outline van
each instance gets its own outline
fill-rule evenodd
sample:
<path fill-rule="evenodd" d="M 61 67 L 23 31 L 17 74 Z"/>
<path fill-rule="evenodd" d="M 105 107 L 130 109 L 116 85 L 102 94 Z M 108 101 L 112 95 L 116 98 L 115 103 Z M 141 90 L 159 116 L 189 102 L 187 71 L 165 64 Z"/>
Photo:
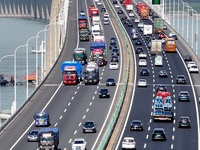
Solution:
<path fill-rule="evenodd" d="M 176 52 L 176 42 L 174 38 L 166 38 L 166 46 L 165 51 L 168 52 Z"/>

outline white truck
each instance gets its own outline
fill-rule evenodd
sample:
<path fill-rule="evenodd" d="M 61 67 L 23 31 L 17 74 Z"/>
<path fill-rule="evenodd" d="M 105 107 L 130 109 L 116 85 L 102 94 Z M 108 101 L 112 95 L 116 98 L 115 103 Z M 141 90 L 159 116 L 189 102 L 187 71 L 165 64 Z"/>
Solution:
<path fill-rule="evenodd" d="M 100 25 L 100 21 L 99 23 L 100 20 L 100 17 L 98 16 L 93 16 L 92 24 L 93 26 L 96 25 Z"/>
<path fill-rule="evenodd" d="M 161 54 L 162 50 L 162 40 L 152 40 L 151 43 L 151 54 Z"/>
<path fill-rule="evenodd" d="M 156 56 L 155 59 L 155 66 L 163 66 L 163 60 L 162 56 Z"/>
<path fill-rule="evenodd" d="M 152 25 L 144 25 L 143 28 L 143 32 L 144 36 L 149 35 L 151 36 L 152 35 L 153 29 Z"/>
<path fill-rule="evenodd" d="M 127 4 L 126 9 L 126 11 L 133 11 L 133 5 L 131 4 Z"/>

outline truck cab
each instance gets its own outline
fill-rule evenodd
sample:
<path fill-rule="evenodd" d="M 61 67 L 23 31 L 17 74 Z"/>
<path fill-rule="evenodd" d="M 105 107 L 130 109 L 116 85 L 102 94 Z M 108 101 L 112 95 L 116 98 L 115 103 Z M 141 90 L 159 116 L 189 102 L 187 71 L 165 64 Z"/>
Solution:
<path fill-rule="evenodd" d="M 78 82 L 78 74 L 76 70 L 76 67 L 74 66 L 66 66 L 64 69 L 63 76 L 64 74 L 63 82 L 65 85 L 68 84 L 77 84 Z"/>
<path fill-rule="evenodd" d="M 100 66 L 103 66 L 105 63 L 105 58 L 104 53 L 102 49 L 94 49 L 91 54 L 91 60 L 95 62 Z"/>
<path fill-rule="evenodd" d="M 50 118 L 48 113 L 46 112 L 36 112 L 34 116 L 33 115 L 35 122 L 35 126 L 49 126 L 50 124 Z"/>
<path fill-rule="evenodd" d="M 79 25 L 79 29 L 83 28 L 87 28 L 87 17 L 85 16 L 80 16 L 78 19 Z"/>
<path fill-rule="evenodd" d="M 89 41 L 89 33 L 88 29 L 80 29 L 79 32 L 79 37 L 81 41 Z"/>
<path fill-rule="evenodd" d="M 80 61 L 83 65 L 86 64 L 87 54 L 86 53 L 86 49 L 84 48 L 76 48 L 75 50 L 74 48 L 73 56 L 75 61 Z"/>
<path fill-rule="evenodd" d="M 95 9 L 91 9 L 91 19 L 92 21 L 94 16 L 99 16 L 99 11 L 96 7 Z"/>
<path fill-rule="evenodd" d="M 85 68 L 85 73 L 84 71 L 85 76 L 84 79 L 85 85 L 92 84 L 98 84 L 99 80 L 99 69 L 98 65 L 94 62 L 88 62 L 88 63 Z"/>

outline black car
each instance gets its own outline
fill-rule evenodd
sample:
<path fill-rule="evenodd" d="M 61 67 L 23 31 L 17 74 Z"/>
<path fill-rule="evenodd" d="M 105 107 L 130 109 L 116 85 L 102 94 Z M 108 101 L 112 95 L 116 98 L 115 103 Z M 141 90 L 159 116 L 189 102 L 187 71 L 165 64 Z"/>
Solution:
<path fill-rule="evenodd" d="M 114 78 L 108 78 L 106 81 L 106 86 L 115 86 L 116 85 L 115 80 Z"/>
<path fill-rule="evenodd" d="M 160 70 L 159 73 L 159 77 L 163 77 L 167 78 L 168 75 L 166 70 Z"/>
<path fill-rule="evenodd" d="M 157 140 L 162 140 L 166 141 L 166 134 L 164 129 L 162 128 L 154 128 L 153 132 L 152 133 L 152 141 Z"/>
<path fill-rule="evenodd" d="M 113 4 L 116 4 L 119 3 L 115 0 L 113 0 Z"/>
<path fill-rule="evenodd" d="M 160 91 L 162 92 L 166 92 L 167 91 L 167 87 L 163 84 L 159 84 L 161 85 L 158 85 L 156 89 L 156 93 Z"/>
<path fill-rule="evenodd" d="M 113 55 L 112 57 L 111 55 L 111 62 L 119 62 L 119 57 L 117 55 Z"/>
<path fill-rule="evenodd" d="M 152 18 L 153 22 L 155 18 L 159 18 L 159 16 L 153 15 Z"/>
<path fill-rule="evenodd" d="M 142 41 L 140 40 L 136 40 L 135 45 L 142 45 Z"/>
<path fill-rule="evenodd" d="M 37 142 L 37 137 L 38 139 L 37 133 L 38 135 L 39 130 L 30 130 L 27 135 L 27 141 L 30 142 Z"/>
<path fill-rule="evenodd" d="M 184 75 L 177 75 L 176 79 L 176 83 L 179 84 L 179 83 L 186 84 L 186 79 Z"/>
<path fill-rule="evenodd" d="M 178 36 L 176 35 L 172 35 L 172 38 L 174 38 L 174 40 L 178 40 Z"/>
<path fill-rule="evenodd" d="M 104 88 L 100 90 L 99 93 L 99 98 L 110 98 L 110 92 L 108 91 L 109 90 Z"/>
<path fill-rule="evenodd" d="M 143 131 L 143 125 L 141 121 L 139 120 L 133 120 L 130 125 L 130 130 L 132 131 L 136 130 Z"/>
<path fill-rule="evenodd" d="M 86 121 L 83 125 L 83 133 L 89 132 L 92 133 L 90 132 L 95 133 L 96 133 L 96 125 L 94 121 Z"/>
<path fill-rule="evenodd" d="M 120 3 L 123 4 L 124 0 L 120 0 Z"/>
<path fill-rule="evenodd" d="M 181 127 L 186 127 L 190 128 L 191 126 L 191 122 L 189 117 L 187 116 L 181 116 L 179 120 L 179 127 L 178 125 L 179 129 Z"/>
<path fill-rule="evenodd" d="M 129 24 L 127 23 L 131 20 L 128 19 L 125 19 L 124 24 Z"/>
<path fill-rule="evenodd" d="M 110 54 L 115 55 L 119 56 L 120 54 L 119 53 L 119 49 L 114 48 L 113 50 L 112 48 L 112 53 Z"/>
<path fill-rule="evenodd" d="M 180 91 L 180 92 L 178 96 L 178 100 L 181 101 L 190 101 L 190 95 L 188 91 Z"/>
<path fill-rule="evenodd" d="M 118 10 L 118 14 L 123 14 L 123 11 L 122 10 Z"/>
<path fill-rule="evenodd" d="M 192 61 L 192 57 L 189 55 L 185 55 L 184 57 L 184 61 Z"/>
<path fill-rule="evenodd" d="M 106 10 L 103 6 L 103 8 L 101 8 L 101 12 L 106 12 Z"/>
<path fill-rule="evenodd" d="M 125 15 L 120 18 L 123 20 L 127 19 L 127 15 L 126 17 Z"/>
<path fill-rule="evenodd" d="M 136 54 L 139 54 L 140 52 L 144 52 L 144 49 L 141 47 L 136 47 Z"/>
<path fill-rule="evenodd" d="M 128 27 L 132 27 L 133 25 L 133 24 L 130 20 L 127 24 Z"/>
<path fill-rule="evenodd" d="M 116 43 L 117 41 L 118 40 L 114 37 L 111 37 L 110 39 L 110 43 Z"/>
<path fill-rule="evenodd" d="M 149 70 L 146 68 L 141 68 L 140 73 L 141 76 L 149 76 Z"/>
<path fill-rule="evenodd" d="M 115 42 L 111 42 L 109 46 L 109 49 L 112 49 L 117 48 L 117 43 Z"/>

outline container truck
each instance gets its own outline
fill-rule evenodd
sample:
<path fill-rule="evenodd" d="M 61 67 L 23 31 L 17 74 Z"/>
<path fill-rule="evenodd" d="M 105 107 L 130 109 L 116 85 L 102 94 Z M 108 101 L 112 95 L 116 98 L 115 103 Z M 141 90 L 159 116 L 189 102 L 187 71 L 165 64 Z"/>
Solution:
<path fill-rule="evenodd" d="M 37 139 L 39 150 L 49 149 L 53 150 L 57 150 L 58 149 L 59 141 L 59 129 L 57 128 L 43 128 L 45 129 L 41 129 L 38 133 L 38 141 Z"/>
<path fill-rule="evenodd" d="M 162 40 L 152 40 L 151 43 L 151 54 L 161 54 L 162 50 Z"/>
<path fill-rule="evenodd" d="M 78 20 L 79 24 L 79 29 L 87 28 L 87 17 L 85 16 L 79 16 Z"/>
<path fill-rule="evenodd" d="M 82 65 L 86 64 L 87 54 L 86 53 L 86 49 L 84 48 L 76 48 L 75 50 L 74 48 L 73 55 L 74 61 L 79 61 L 83 64 Z"/>
<path fill-rule="evenodd" d="M 155 33 L 159 33 L 163 32 L 164 22 L 165 21 L 161 18 L 154 18 L 154 31 Z"/>
<path fill-rule="evenodd" d="M 70 84 L 77 84 L 81 81 L 82 77 L 82 73 L 81 75 L 82 70 L 82 66 L 81 62 L 77 61 L 64 61 L 61 66 L 61 69 L 63 78 L 63 82 L 65 85 Z"/>
<path fill-rule="evenodd" d="M 89 63 L 85 66 L 85 70 L 84 75 L 85 75 L 84 79 L 85 85 L 92 84 L 98 84 L 99 82 L 99 69 L 98 64 L 95 64 L 97 63 L 90 61 L 92 62 L 87 62 Z"/>

